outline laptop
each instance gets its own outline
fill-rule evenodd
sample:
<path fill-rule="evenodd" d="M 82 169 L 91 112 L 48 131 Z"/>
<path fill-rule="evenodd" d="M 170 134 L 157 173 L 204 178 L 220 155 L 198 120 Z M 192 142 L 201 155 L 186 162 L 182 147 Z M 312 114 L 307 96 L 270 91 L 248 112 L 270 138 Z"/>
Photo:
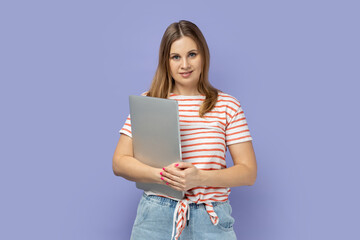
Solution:
<path fill-rule="evenodd" d="M 178 106 L 177 100 L 171 99 L 166 99 L 146 96 L 130 95 L 129 99 L 131 126 L 133 145 L 134 158 L 150 166 L 158 168 L 162 168 L 176 162 L 182 161 Z M 179 199 L 184 199 L 184 192 L 176 190 L 166 185 L 151 183 L 136 182 L 136 187 L 148 191 L 148 190 L 159 194 L 164 194 Z"/>

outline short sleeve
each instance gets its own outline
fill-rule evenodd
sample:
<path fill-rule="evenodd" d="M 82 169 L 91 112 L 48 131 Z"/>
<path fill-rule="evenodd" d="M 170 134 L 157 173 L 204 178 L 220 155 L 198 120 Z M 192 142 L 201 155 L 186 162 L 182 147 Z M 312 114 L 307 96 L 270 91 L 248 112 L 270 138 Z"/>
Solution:
<path fill-rule="evenodd" d="M 120 130 L 119 132 L 120 134 L 122 133 L 130 137 L 132 137 L 131 126 L 130 114 L 129 114 L 123 126 Z"/>
<path fill-rule="evenodd" d="M 226 146 L 231 145 L 237 143 L 253 140 L 249 130 L 246 118 L 243 110 L 239 101 L 236 100 L 232 105 L 231 107 L 228 107 L 228 115 L 232 116 L 226 125 L 225 136 Z"/>

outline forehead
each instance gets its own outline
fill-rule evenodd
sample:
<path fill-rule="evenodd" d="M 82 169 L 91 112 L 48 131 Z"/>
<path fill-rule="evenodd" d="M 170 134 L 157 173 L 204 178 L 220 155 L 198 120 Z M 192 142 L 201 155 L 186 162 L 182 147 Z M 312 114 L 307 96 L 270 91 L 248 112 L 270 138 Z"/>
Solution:
<path fill-rule="evenodd" d="M 173 42 L 170 49 L 170 53 L 186 53 L 191 50 L 194 49 L 198 50 L 196 42 L 192 39 L 189 37 L 185 36 Z"/>

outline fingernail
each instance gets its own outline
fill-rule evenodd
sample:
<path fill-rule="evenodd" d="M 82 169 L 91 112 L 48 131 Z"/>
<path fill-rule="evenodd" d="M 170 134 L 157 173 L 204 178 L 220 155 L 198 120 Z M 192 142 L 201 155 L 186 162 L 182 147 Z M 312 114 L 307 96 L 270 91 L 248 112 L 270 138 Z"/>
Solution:
<path fill-rule="evenodd" d="M 174 165 L 177 167 L 179 164 Z"/>
<path fill-rule="evenodd" d="M 161 177 L 162 180 L 165 180 L 163 179 L 165 178 Z"/>
<path fill-rule="evenodd" d="M 170 183 L 166 182 L 167 185 Z"/>
<path fill-rule="evenodd" d="M 162 175 L 162 172 L 160 172 L 160 175 Z"/>
<path fill-rule="evenodd" d="M 164 170 L 165 170 L 165 168 L 161 168 Z"/>

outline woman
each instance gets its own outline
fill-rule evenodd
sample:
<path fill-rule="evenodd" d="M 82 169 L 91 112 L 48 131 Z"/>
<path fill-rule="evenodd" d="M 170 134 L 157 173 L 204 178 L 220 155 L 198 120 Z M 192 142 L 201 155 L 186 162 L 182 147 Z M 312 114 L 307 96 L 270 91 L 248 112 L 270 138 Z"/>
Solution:
<path fill-rule="evenodd" d="M 132 230 L 131 239 L 181 239 L 199 239 L 237 239 L 233 227 L 234 219 L 231 215 L 232 210 L 228 197 L 231 191 L 230 187 L 254 184 L 256 179 L 257 166 L 251 137 L 244 113 L 239 102 L 236 98 L 213 87 L 208 81 L 209 59 L 209 51 L 205 38 L 197 26 L 191 22 L 183 20 L 171 24 L 165 31 L 160 46 L 158 67 L 149 90 L 141 95 L 178 100 L 182 150 L 182 161 L 172 164 L 161 169 L 151 167 L 142 163 L 133 157 L 130 114 L 120 132 L 121 134 L 113 158 L 113 170 L 115 175 L 135 182 L 150 182 L 167 185 L 177 190 L 185 191 L 185 199 L 176 199 L 148 191 L 144 192 L 138 206 L 136 218 Z M 225 160 L 226 145 L 229 149 L 235 166 L 227 168 Z"/>

